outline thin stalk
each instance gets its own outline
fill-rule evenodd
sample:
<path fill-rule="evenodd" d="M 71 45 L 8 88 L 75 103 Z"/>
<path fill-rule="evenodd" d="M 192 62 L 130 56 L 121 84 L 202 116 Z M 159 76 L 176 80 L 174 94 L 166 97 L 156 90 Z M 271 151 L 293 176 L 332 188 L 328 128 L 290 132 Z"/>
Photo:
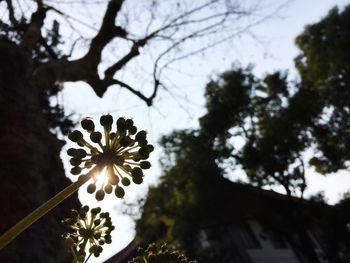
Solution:
<path fill-rule="evenodd" d="M 90 171 L 86 174 L 81 176 L 78 180 L 67 187 L 29 214 L 20 221 L 6 232 L 0 237 L 0 250 L 10 243 L 14 239 L 25 230 L 35 222 L 55 207 L 68 197 L 78 190 L 78 189 L 90 179 L 92 175 L 99 168 L 95 167 Z"/>

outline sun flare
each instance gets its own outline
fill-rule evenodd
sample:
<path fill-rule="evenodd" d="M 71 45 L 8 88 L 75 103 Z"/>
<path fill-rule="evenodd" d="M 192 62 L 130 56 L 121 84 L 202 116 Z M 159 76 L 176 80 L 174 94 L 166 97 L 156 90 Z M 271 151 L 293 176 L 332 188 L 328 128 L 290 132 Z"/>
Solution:
<path fill-rule="evenodd" d="M 107 169 L 105 168 L 100 172 L 95 174 L 93 178 L 93 180 L 94 180 L 96 184 L 96 188 L 99 189 L 104 187 L 108 182 Z"/>

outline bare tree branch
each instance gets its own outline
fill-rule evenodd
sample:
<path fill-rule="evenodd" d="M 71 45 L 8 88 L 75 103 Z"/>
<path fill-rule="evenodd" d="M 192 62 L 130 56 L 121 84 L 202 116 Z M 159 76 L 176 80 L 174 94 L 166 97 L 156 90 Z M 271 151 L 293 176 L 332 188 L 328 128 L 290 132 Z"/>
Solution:
<path fill-rule="evenodd" d="M 175 16 L 170 15 L 160 23 L 152 23 L 152 19 L 157 19 L 156 12 L 152 13 L 151 20 L 145 23 L 146 31 L 141 32 L 141 36 L 136 37 L 125 28 L 117 24 L 118 15 L 121 11 L 125 0 L 109 0 L 101 25 L 87 50 L 86 54 L 78 59 L 70 60 L 66 57 L 59 59 L 55 59 L 37 67 L 34 72 L 34 76 L 39 88 L 45 89 L 55 82 L 84 81 L 90 85 L 98 96 L 103 96 L 109 86 L 117 85 L 128 90 L 145 102 L 150 107 L 157 94 L 160 86 L 164 86 L 160 79 L 163 70 L 173 63 L 204 51 L 232 38 L 250 28 L 254 23 L 232 32 L 232 23 L 251 14 L 251 10 L 239 9 L 219 0 L 204 0 L 197 4 L 191 4 L 192 8 L 184 9 Z M 147 96 L 141 91 L 115 78 L 115 74 L 140 55 L 140 49 L 146 45 L 151 46 L 151 41 L 161 41 L 163 50 L 156 50 L 158 54 L 154 60 L 153 77 L 154 86 L 151 95 Z M 116 61 L 106 68 L 102 77 L 98 73 L 98 68 L 102 62 L 102 52 L 116 37 L 132 43 L 126 52 Z M 212 41 L 198 46 L 195 50 L 183 52 L 174 52 L 191 41 L 198 41 L 209 35 L 213 37 Z M 52 7 L 45 5 L 46 10 L 54 10 L 68 20 L 75 19 Z M 215 35 L 221 34 L 220 29 L 227 29 L 231 34 L 219 37 Z M 31 24 L 34 24 L 34 13 Z M 36 24 L 39 29 L 42 24 Z M 170 57 L 170 53 L 175 56 Z"/>
<path fill-rule="evenodd" d="M 44 23 L 44 20 L 46 16 L 46 9 L 43 5 L 42 0 L 37 0 L 37 10 L 32 14 L 30 23 L 29 24 L 25 32 L 21 44 L 20 42 L 20 47 L 24 49 L 29 52 L 31 52 L 34 48 L 36 44 L 40 41 L 41 37 L 41 29 Z"/>
<path fill-rule="evenodd" d="M 6 0 L 6 1 L 8 8 L 9 15 L 9 19 L 13 26 L 17 26 L 18 24 L 18 22 L 15 16 L 13 6 L 12 0 Z"/>
<path fill-rule="evenodd" d="M 105 47 L 113 38 L 118 37 L 126 37 L 127 33 L 124 29 L 120 27 L 115 25 L 115 20 L 124 0 L 111 0 L 109 3 L 100 29 L 96 36 L 93 39 L 90 45 L 90 49 L 86 55 L 90 63 L 92 60 L 96 67 L 101 59 L 101 55 L 102 51 Z"/>

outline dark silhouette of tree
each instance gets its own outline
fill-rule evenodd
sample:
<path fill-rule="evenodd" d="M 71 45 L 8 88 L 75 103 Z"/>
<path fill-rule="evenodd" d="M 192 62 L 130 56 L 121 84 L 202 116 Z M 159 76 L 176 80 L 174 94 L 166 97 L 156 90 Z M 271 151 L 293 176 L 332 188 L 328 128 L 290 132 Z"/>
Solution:
<path fill-rule="evenodd" d="M 64 142 L 58 139 L 55 133 L 67 133 L 72 124 L 59 105 L 52 105 L 51 97 L 58 93 L 63 83 L 81 81 L 87 82 L 98 96 L 103 96 L 108 88 L 112 86 L 126 89 L 150 106 L 153 102 L 160 88 L 165 86 L 162 76 L 172 64 L 194 55 L 199 54 L 249 30 L 252 26 L 264 21 L 267 17 L 249 16 L 259 9 L 257 5 L 241 7 L 236 1 L 212 0 L 204 1 L 125 1 L 121 0 L 99 1 L 43 1 L 7 0 L 0 2 L 3 17 L 0 22 L 0 115 L 1 119 L 0 140 L 0 164 L 1 186 L 0 196 L 2 215 L 0 227 L 2 233 L 30 212 L 68 184 L 59 155 Z M 70 208 L 78 205 L 76 195 L 30 228 L 0 253 L 0 262 L 66 262 L 68 257 L 59 236 L 60 228 L 59 221 Z M 137 58 L 144 59 L 145 53 L 152 59 L 153 67 L 147 70 L 153 82 L 151 90 L 133 86 L 121 80 L 117 74 Z M 94 17 L 75 17 L 75 11 L 80 11 L 90 5 L 94 5 L 95 11 L 105 9 L 97 28 L 92 21 Z M 90 39 L 86 31 L 94 33 Z M 102 62 L 109 60 L 110 65 L 106 65 Z M 51 14 L 56 15 L 56 21 Z"/>
<path fill-rule="evenodd" d="M 142 240 L 168 239 L 180 242 L 185 248 L 190 248 L 199 229 L 209 222 L 204 218 L 224 208 L 225 199 L 221 199 L 224 192 L 224 176 L 238 169 L 245 173 L 250 183 L 256 186 L 282 186 L 289 199 L 295 207 L 289 211 L 293 229 L 301 242 L 300 250 L 309 262 L 319 262 L 305 231 L 308 211 L 300 210 L 301 201 L 293 197 L 297 196 L 302 199 L 307 183 L 304 170 L 310 165 L 323 175 L 347 168 L 349 161 L 349 134 L 350 128 L 348 91 L 350 87 L 349 70 L 350 38 L 349 31 L 350 5 L 341 12 L 335 8 L 318 23 L 306 27 L 304 32 L 295 39 L 302 53 L 296 58 L 296 66 L 300 73 L 300 81 L 288 82 L 287 73 L 276 72 L 259 79 L 253 75 L 250 68 L 235 67 L 214 79 L 207 84 L 205 93 L 207 113 L 200 119 L 200 129 L 177 131 L 163 138 L 162 143 L 165 155 L 162 160 L 164 171 L 157 186 L 149 188 L 148 197 L 143 207 L 142 217 L 137 223 L 137 236 Z M 332 247 L 333 256 L 343 251 L 345 240 L 341 245 Z M 344 231 L 346 216 L 342 220 L 339 232 Z M 189 250 L 189 256 L 196 252 Z M 297 249 L 299 244 L 293 244 Z"/>
<path fill-rule="evenodd" d="M 322 226 L 324 230 L 324 234 L 323 238 L 327 241 L 325 247 L 329 256 L 332 262 L 338 263 L 347 262 L 350 260 L 350 254 L 348 248 L 350 244 L 350 231 L 349 227 L 350 219 L 350 201 L 348 193 L 343 196 L 343 198 L 322 217 Z"/>

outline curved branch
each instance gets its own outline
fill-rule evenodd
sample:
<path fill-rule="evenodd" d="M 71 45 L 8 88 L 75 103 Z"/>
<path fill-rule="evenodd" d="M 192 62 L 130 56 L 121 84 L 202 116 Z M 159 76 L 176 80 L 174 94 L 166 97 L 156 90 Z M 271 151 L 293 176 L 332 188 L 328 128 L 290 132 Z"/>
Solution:
<path fill-rule="evenodd" d="M 41 37 L 41 29 L 44 23 L 44 22 L 46 15 L 47 8 L 44 7 L 42 1 L 37 0 L 37 10 L 32 14 L 30 23 L 29 24 L 26 31 L 25 32 L 22 40 L 20 44 L 20 47 L 28 52 L 30 52 L 34 49 L 36 44 L 40 41 Z"/>

